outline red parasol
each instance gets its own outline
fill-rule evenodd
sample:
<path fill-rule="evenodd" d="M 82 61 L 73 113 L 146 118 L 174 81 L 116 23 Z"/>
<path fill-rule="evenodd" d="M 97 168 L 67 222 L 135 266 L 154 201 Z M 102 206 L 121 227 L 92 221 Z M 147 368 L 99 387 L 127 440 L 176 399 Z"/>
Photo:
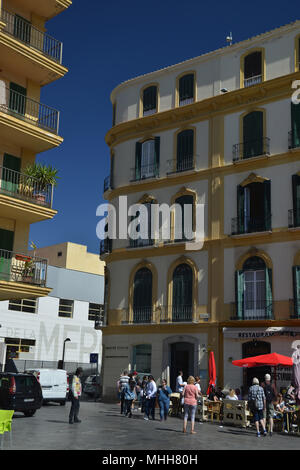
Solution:
<path fill-rule="evenodd" d="M 216 386 L 216 366 L 215 362 L 214 353 L 215 352 L 211 351 L 209 357 L 209 383 L 207 392 L 207 396 L 210 392 L 211 388 Z"/>
<path fill-rule="evenodd" d="M 251 357 L 239 360 L 232 361 L 232 364 L 237 366 L 249 368 L 253 367 L 264 366 L 275 366 L 275 388 L 276 386 L 276 367 L 279 365 L 284 366 L 288 366 L 293 367 L 293 361 L 291 357 L 284 356 L 277 353 L 272 353 L 258 356 Z"/>

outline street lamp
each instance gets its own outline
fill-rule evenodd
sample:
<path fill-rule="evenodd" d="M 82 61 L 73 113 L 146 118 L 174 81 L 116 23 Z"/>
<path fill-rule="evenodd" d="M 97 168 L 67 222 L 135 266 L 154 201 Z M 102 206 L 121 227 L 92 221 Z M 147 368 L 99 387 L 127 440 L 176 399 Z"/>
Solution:
<path fill-rule="evenodd" d="M 71 341 L 71 340 L 70 338 L 66 338 L 64 341 L 63 348 L 62 365 L 62 369 L 64 369 L 64 362 L 65 350 L 65 346 L 66 342 Z"/>

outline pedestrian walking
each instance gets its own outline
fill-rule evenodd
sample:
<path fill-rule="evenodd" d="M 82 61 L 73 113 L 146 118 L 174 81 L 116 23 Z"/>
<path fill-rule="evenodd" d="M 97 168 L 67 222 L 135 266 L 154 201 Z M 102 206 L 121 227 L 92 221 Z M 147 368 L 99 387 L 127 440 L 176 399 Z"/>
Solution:
<path fill-rule="evenodd" d="M 179 371 L 178 375 L 176 379 L 176 392 L 179 393 L 183 394 L 182 393 L 184 387 L 183 382 L 183 371 Z"/>
<path fill-rule="evenodd" d="M 129 383 L 130 378 L 128 375 L 128 371 L 126 370 L 124 370 L 120 377 L 119 381 L 120 389 L 120 412 L 122 415 L 125 411 L 125 404 L 124 391 L 125 385 Z"/>
<path fill-rule="evenodd" d="M 145 411 L 145 413 L 144 419 L 148 421 L 151 415 L 152 420 L 155 420 L 155 407 L 156 401 L 157 387 L 153 376 L 149 375 L 147 384 L 146 389 Z"/>
<path fill-rule="evenodd" d="M 132 416 L 132 406 L 133 402 L 136 398 L 136 384 L 135 380 L 130 380 L 129 383 L 126 383 L 124 389 L 125 412 L 125 416 L 128 416 L 130 419 Z"/>
<path fill-rule="evenodd" d="M 274 384 L 271 383 L 271 378 L 270 374 L 265 374 L 265 382 L 262 383 L 262 387 L 263 387 L 266 399 L 266 406 L 264 420 L 265 418 L 265 429 L 267 420 L 269 423 L 269 431 L 271 437 L 273 433 L 273 426 L 274 422 L 273 419 L 275 412 L 274 406 L 274 402 L 276 401 L 277 392 Z"/>
<path fill-rule="evenodd" d="M 172 392 L 171 388 L 167 385 L 167 381 L 164 379 L 162 380 L 162 384 L 158 389 L 158 400 L 160 411 L 160 421 L 167 420 L 170 404 L 170 395 Z"/>
<path fill-rule="evenodd" d="M 197 406 L 198 398 L 199 396 L 197 387 L 195 385 L 195 378 L 192 376 L 190 376 L 187 381 L 187 385 L 185 386 L 183 391 L 184 405 L 184 418 L 183 433 L 186 433 L 187 429 L 187 425 L 188 417 L 190 414 L 191 424 L 191 433 L 193 434 L 197 433 L 194 431 L 195 417 Z"/>
<path fill-rule="evenodd" d="M 148 381 L 148 376 L 144 375 L 143 378 L 141 385 L 140 398 L 141 396 L 141 413 L 145 413 L 145 409 L 146 393 L 146 388 Z"/>
<path fill-rule="evenodd" d="M 72 382 L 70 389 L 71 407 L 69 415 L 69 424 L 78 423 L 82 422 L 81 421 L 78 416 L 79 414 L 80 403 L 80 399 L 82 392 L 82 387 L 80 377 L 82 375 L 83 369 L 79 367 L 76 371 L 73 377 Z"/>
<path fill-rule="evenodd" d="M 261 436 L 259 428 L 259 424 L 261 424 L 263 431 L 263 435 L 266 436 L 267 434 L 265 427 L 264 412 L 266 408 L 266 400 L 264 390 L 259 384 L 259 380 L 257 378 L 253 378 L 253 385 L 249 389 L 248 396 L 249 406 L 254 418 L 257 433 L 257 437 Z"/>

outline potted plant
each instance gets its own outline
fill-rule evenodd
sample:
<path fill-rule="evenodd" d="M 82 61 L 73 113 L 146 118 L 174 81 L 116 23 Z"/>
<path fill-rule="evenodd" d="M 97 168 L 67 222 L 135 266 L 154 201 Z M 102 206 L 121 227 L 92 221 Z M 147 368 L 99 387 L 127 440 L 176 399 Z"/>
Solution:
<path fill-rule="evenodd" d="M 34 249 L 34 257 L 23 255 L 24 267 L 22 273 L 22 281 L 32 283 L 35 275 L 35 270 L 36 266 L 35 259 L 34 260 L 35 254 L 35 249 L 37 248 L 33 241 L 32 243 L 31 241 L 30 247 Z"/>
<path fill-rule="evenodd" d="M 59 177 L 57 176 L 58 170 L 49 165 L 45 165 L 40 163 L 34 163 L 27 166 L 24 171 L 24 174 L 28 176 L 27 184 L 31 184 L 33 189 L 32 196 L 39 204 L 45 205 L 47 197 L 47 190 L 50 185 L 54 187 L 57 186 L 57 181 Z"/>

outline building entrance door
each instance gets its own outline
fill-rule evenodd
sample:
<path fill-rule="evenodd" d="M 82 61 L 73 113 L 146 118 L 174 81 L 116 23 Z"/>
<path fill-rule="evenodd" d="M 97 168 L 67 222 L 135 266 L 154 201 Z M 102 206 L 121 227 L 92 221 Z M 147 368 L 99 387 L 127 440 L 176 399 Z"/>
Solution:
<path fill-rule="evenodd" d="M 242 344 L 242 354 L 243 358 L 252 357 L 260 355 L 267 354 L 271 353 L 271 344 L 267 342 L 261 341 L 253 341 Z M 244 368 L 243 384 L 246 392 L 247 392 L 249 388 L 252 384 L 252 378 L 257 377 L 260 383 L 264 381 L 265 374 L 271 374 L 271 367 L 267 366 L 260 366 L 262 367 Z"/>
<path fill-rule="evenodd" d="M 170 384 L 171 388 L 175 393 L 176 387 L 176 379 L 180 370 L 184 371 L 183 372 L 183 381 L 186 381 L 189 376 L 194 374 L 194 345 L 190 343 L 184 342 L 180 342 L 169 345 L 171 349 L 170 380 Z"/>

